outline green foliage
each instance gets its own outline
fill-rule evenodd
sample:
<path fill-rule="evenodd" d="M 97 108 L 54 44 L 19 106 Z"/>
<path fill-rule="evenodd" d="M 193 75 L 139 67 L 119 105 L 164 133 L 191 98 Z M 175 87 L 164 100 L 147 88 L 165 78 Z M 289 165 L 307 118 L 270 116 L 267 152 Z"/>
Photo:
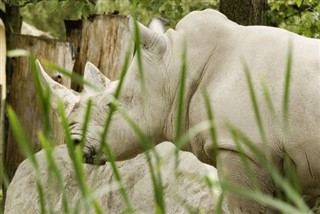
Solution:
<path fill-rule="evenodd" d="M 187 0 L 116 0 L 112 1 L 98 0 L 97 3 L 97 13 L 109 13 L 114 11 L 118 11 L 122 14 L 131 14 L 142 23 L 146 24 L 150 21 L 152 17 L 161 17 L 168 20 L 168 26 L 174 27 L 177 22 L 184 16 L 191 11 L 196 10 L 201 10 L 206 8 L 210 8 L 217 9 L 218 0 L 201 0 L 197 1 Z"/>
<path fill-rule="evenodd" d="M 112 14 L 131 15 L 144 24 L 147 25 L 153 17 L 161 17 L 168 21 L 168 27 L 174 27 L 181 18 L 191 11 L 196 10 L 201 10 L 207 8 L 218 9 L 219 0 L 201 0 L 197 1 L 187 0 L 5 0 L 4 3 L 12 5 L 20 6 L 24 20 L 29 23 L 46 32 L 50 32 L 54 36 L 62 39 L 65 38 L 65 32 L 63 20 L 70 20 L 79 19 L 83 17 L 87 17 L 93 14 Z M 267 13 L 268 21 L 268 25 L 284 28 L 302 35 L 316 38 L 320 38 L 320 2 L 316 0 L 289 0 L 285 1 L 279 0 L 268 0 L 269 10 Z"/>
<path fill-rule="evenodd" d="M 36 3 L 40 0 L 3 0 L 3 3 L 6 4 L 10 5 L 15 6 L 21 7 L 24 6 L 29 3 Z"/>
<path fill-rule="evenodd" d="M 320 38 L 320 1 L 314 0 L 291 0 L 287 1 L 277 0 L 269 0 L 270 9 L 268 13 L 268 25 L 281 27 L 305 36 L 309 37 Z"/>
<path fill-rule="evenodd" d="M 34 1 L 21 8 L 21 12 L 25 21 L 46 32 L 50 32 L 54 36 L 62 39 L 65 38 L 65 30 L 63 20 L 71 20 L 85 18 L 94 14 L 112 14 L 114 13 L 122 15 L 131 15 L 144 24 L 147 25 L 153 17 L 162 17 L 168 21 L 168 26 L 174 27 L 177 22 L 184 16 L 191 11 L 196 10 L 200 10 L 206 8 L 217 8 L 218 0 L 201 0 L 196 2 L 189 0 L 151 0 L 153 1 L 145 0 L 141 1 L 133 0 L 66 0 L 63 1 L 59 0 L 34 0 Z M 14 2 L 18 5 L 22 5 L 28 1 L 17 0 Z"/>
<path fill-rule="evenodd" d="M 25 21 L 46 32 L 48 32 L 55 37 L 63 39 L 65 37 L 65 33 L 64 20 L 74 20 L 88 17 L 90 15 L 95 13 L 95 1 L 82 0 L 70 1 L 72 0 L 64 1 L 53 0 L 43 1 L 45 0 L 32 4 L 28 4 L 24 7 L 21 8 L 21 12 Z"/>
<path fill-rule="evenodd" d="M 135 0 L 97 0 L 96 2 L 95 13 L 100 14 L 112 14 L 114 13 L 122 15 L 131 15 L 138 20 L 144 24 L 147 25 L 153 17 L 161 17 L 168 21 L 168 26 L 174 27 L 177 22 L 184 16 L 188 13 L 193 10 L 200 10 L 206 8 L 217 8 L 218 0 L 201 0 L 196 2 L 189 0 L 150 0 L 143 0 L 139 1 Z"/>

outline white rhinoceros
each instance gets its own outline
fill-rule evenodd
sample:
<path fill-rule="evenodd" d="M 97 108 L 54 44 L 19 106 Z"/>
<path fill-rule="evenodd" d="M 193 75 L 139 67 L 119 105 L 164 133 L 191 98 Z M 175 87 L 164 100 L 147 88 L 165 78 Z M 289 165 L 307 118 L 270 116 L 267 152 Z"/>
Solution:
<path fill-rule="evenodd" d="M 214 111 L 214 119 L 219 155 L 215 158 L 209 130 L 203 131 L 187 143 L 182 149 L 191 152 L 201 161 L 217 167 L 219 175 L 228 181 L 251 189 L 253 185 L 243 165 L 237 145 L 233 139 L 226 122 L 230 123 L 250 138 L 260 152 L 268 151 L 262 142 L 268 142 L 273 163 L 280 172 L 284 172 L 283 165 L 284 155 L 293 162 L 303 194 L 316 196 L 320 195 L 320 40 L 308 38 L 280 29 L 261 26 L 241 26 L 229 20 L 222 14 L 213 10 L 204 10 L 190 13 L 177 24 L 176 29 L 169 29 L 165 34 L 158 34 L 138 23 L 141 35 L 142 59 L 147 99 L 144 99 L 140 81 L 139 68 L 136 55 L 128 70 L 118 102 L 120 109 L 121 107 L 155 144 L 165 141 L 174 141 L 177 104 L 183 47 L 187 47 L 186 61 L 187 65 L 186 88 L 185 96 L 186 104 L 184 132 L 208 119 L 205 102 L 202 93 L 202 88 L 207 92 Z M 109 105 L 117 84 L 99 75 L 97 69 L 88 63 L 85 78 L 94 79 L 106 88 L 102 93 L 91 93 L 89 89 L 85 89 L 85 93 L 90 94 L 93 101 L 91 120 L 86 137 L 85 153 L 87 162 L 93 162 L 100 145 L 100 134 L 109 111 Z M 129 159 L 144 151 L 137 135 L 117 110 L 113 117 L 107 137 L 107 142 L 117 160 Z M 70 128 L 72 136 L 77 142 L 81 136 L 81 120 L 85 107 L 84 98 L 53 81 L 43 72 L 43 77 L 51 86 L 55 95 L 63 100 L 70 120 Z M 243 146 L 245 156 L 257 179 L 259 188 L 263 193 L 271 195 L 275 193 L 275 185 L 271 175 L 252 152 Z M 266 213 L 270 208 L 248 200 L 233 194 L 227 194 L 231 213 Z M 292 47 L 292 66 L 290 78 L 287 134 L 283 135 L 279 128 L 284 126 L 282 121 L 288 50 Z M 258 104 L 265 137 L 262 139 L 256 119 L 244 70 L 244 63 L 250 69 L 256 100 Z M 273 110 L 278 116 L 274 117 L 263 90 L 261 80 L 262 78 L 269 89 L 269 94 L 273 102 Z M 134 31 L 134 25 L 132 20 L 130 31 Z"/>

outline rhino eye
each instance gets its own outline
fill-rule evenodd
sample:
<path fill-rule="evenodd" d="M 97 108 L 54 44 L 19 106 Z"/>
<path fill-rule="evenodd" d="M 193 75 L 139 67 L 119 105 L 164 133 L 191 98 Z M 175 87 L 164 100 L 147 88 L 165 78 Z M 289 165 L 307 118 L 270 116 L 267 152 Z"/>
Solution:
<path fill-rule="evenodd" d="M 148 49 L 149 47 L 149 46 L 144 44 L 143 47 L 144 49 Z"/>

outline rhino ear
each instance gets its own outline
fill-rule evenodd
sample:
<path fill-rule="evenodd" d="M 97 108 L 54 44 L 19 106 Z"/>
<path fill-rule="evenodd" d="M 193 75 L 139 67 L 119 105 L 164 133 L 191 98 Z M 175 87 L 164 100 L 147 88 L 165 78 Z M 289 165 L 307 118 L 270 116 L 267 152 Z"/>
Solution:
<path fill-rule="evenodd" d="M 95 65 L 90 62 L 87 62 L 85 66 L 84 75 L 84 80 L 92 84 L 100 91 L 104 90 L 109 84 L 111 81 L 106 77 L 103 74 Z M 84 85 L 84 89 L 83 89 L 85 93 L 89 93 L 90 94 L 95 93 L 94 88 L 91 87 L 87 85 Z"/>
<path fill-rule="evenodd" d="M 140 42 L 144 47 L 148 49 L 159 50 L 163 50 L 165 47 L 165 42 L 163 36 L 164 35 L 151 30 L 131 17 L 130 16 L 129 23 L 130 32 L 135 41 L 137 42 L 137 35 L 136 30 L 138 30 L 140 35 Z"/>
<path fill-rule="evenodd" d="M 69 89 L 63 85 L 53 80 L 46 72 L 39 61 L 40 60 L 36 60 L 36 64 L 40 73 L 40 80 L 43 85 L 48 85 L 51 90 L 51 105 L 54 110 L 57 110 L 58 106 L 58 102 L 59 100 L 63 103 L 67 115 L 70 113 L 75 103 L 79 102 L 79 97 L 78 93 L 73 91 L 74 90 Z"/>
<path fill-rule="evenodd" d="M 167 22 L 163 19 L 159 18 L 153 18 L 150 23 L 149 22 L 148 28 L 153 31 L 158 33 L 163 34 L 165 30 L 164 31 L 164 26 L 166 23 Z"/>

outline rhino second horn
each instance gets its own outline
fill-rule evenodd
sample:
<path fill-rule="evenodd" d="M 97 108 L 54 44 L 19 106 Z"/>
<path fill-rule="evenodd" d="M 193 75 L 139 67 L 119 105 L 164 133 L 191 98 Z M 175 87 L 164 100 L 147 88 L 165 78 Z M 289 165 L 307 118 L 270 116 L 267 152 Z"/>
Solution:
<path fill-rule="evenodd" d="M 111 81 L 110 79 L 109 79 L 105 76 L 103 74 L 95 65 L 90 62 L 87 62 L 85 66 L 84 73 L 84 80 L 92 84 L 94 87 L 91 87 L 85 84 L 83 89 L 85 93 L 89 93 L 90 94 L 95 93 L 94 89 L 95 86 L 98 91 L 101 91 L 108 87 L 108 86 Z"/>
<path fill-rule="evenodd" d="M 135 40 L 135 41 L 137 40 L 136 35 L 136 28 L 138 29 L 140 34 L 141 44 L 146 45 L 148 45 L 149 44 L 156 33 L 153 31 L 149 29 L 139 22 L 130 17 L 129 23 L 130 27 L 130 31 L 132 36 Z"/>
<path fill-rule="evenodd" d="M 162 52 L 164 51 L 166 47 L 166 43 L 163 35 L 165 34 L 161 33 L 158 33 L 154 31 L 151 30 L 142 24 L 136 21 L 131 17 L 130 18 L 129 23 L 131 36 L 132 36 L 135 41 L 137 42 L 136 37 L 136 27 L 134 26 L 137 26 L 138 31 L 139 29 L 140 37 L 140 42 L 144 47 L 146 49 L 158 52 Z"/>
<path fill-rule="evenodd" d="M 38 59 L 36 61 L 36 65 L 37 65 L 40 72 L 39 77 L 40 75 L 40 80 L 43 85 L 48 85 L 51 91 L 51 98 L 50 102 L 53 109 L 56 110 L 58 109 L 58 102 L 60 101 L 64 104 L 66 114 L 68 115 L 71 111 L 75 103 L 79 102 L 79 97 L 78 93 L 73 91 L 74 90 L 69 89 L 63 85 L 60 84 L 53 80 L 46 72 L 42 66 Z"/>

